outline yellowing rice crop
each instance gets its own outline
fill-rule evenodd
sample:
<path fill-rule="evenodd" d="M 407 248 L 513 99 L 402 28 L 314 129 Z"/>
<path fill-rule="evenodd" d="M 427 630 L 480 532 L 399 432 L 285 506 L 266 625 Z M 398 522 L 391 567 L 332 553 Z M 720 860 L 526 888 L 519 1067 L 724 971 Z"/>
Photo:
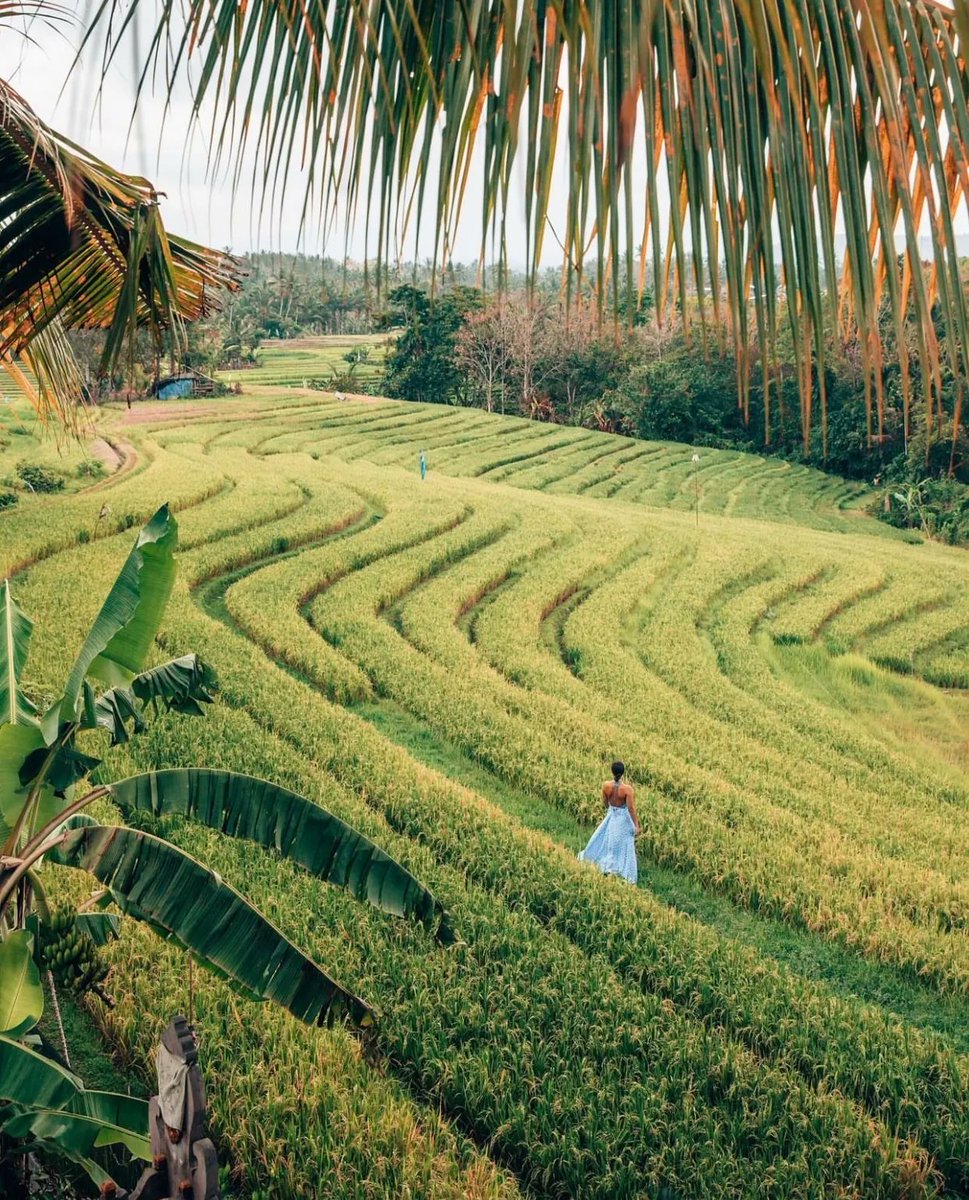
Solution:
<path fill-rule="evenodd" d="M 108 759 L 112 770 L 202 762 L 268 776 L 316 799 L 376 839 L 443 898 L 464 940 L 455 949 L 429 953 L 426 938 L 259 851 L 184 824 L 171 836 L 212 864 L 381 1013 L 368 1053 L 342 1031 L 313 1031 L 197 976 L 198 1004 L 216 1131 L 240 1178 L 277 1196 L 905 1197 L 969 1193 L 969 1064 L 965 1056 L 969 953 L 969 562 L 964 551 L 908 542 L 860 513 L 863 490 L 802 467 L 705 450 L 695 476 L 689 447 L 643 443 L 464 410 L 260 390 L 209 405 L 156 405 L 119 429 L 137 452 L 137 466 L 90 494 L 30 498 L 0 519 L 0 554 L 25 610 L 58 636 L 34 646 L 29 683 L 41 692 L 57 678 L 132 538 L 126 527 L 169 498 L 181 526 L 180 580 L 158 653 L 196 650 L 218 669 L 222 702 L 205 722 L 170 716 Z M 147 1061 L 161 1021 L 184 982 L 180 957 L 134 928 L 113 952 L 117 1009 L 100 1015 L 109 1035 L 138 1061 Z M 597 786 L 614 754 L 626 758 L 642 817 L 642 886 L 633 890 L 580 864 L 554 831 L 597 820 Z M 924 1005 L 922 1016 L 880 994 L 861 999 L 771 954 L 764 930 L 871 973 Z M 429 767 L 379 731 L 379 713 L 400 714 L 451 763 L 474 766 L 481 789 Z M 650 887 L 663 871 L 735 917 L 736 937 L 665 902 Z M 530 822 L 500 806 L 509 794 L 528 799 Z M 431 472 L 422 483 L 415 468 L 423 447 Z"/>

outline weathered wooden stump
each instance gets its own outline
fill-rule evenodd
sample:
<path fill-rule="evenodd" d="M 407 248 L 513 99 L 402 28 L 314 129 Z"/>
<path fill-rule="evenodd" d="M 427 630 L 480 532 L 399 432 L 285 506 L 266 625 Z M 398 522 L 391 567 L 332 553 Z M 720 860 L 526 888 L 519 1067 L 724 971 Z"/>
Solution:
<path fill-rule="evenodd" d="M 197 1061 L 198 1049 L 194 1033 L 186 1018 L 177 1015 L 163 1033 L 156 1057 L 158 1092 L 149 1102 L 149 1130 L 153 1162 L 143 1173 L 133 1192 L 113 1193 L 122 1200 L 220 1200 L 217 1157 L 213 1143 L 204 1134 L 206 1107 L 204 1085 Z"/>

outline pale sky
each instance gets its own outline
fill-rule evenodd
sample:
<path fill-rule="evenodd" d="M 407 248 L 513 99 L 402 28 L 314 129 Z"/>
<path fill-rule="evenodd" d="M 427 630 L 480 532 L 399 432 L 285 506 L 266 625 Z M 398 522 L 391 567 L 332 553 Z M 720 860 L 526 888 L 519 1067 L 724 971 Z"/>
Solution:
<path fill-rule="evenodd" d="M 69 75 L 80 36 L 79 28 L 63 23 L 54 28 L 35 21 L 31 27 L 31 42 L 9 28 L 0 29 L 0 78 L 7 80 L 48 124 L 117 169 L 146 177 L 164 194 L 163 215 L 169 229 L 212 246 L 229 246 L 237 253 L 258 249 L 328 253 L 341 259 L 344 249 L 342 213 L 325 246 L 318 228 L 306 231 L 300 244 L 299 228 L 306 178 L 294 171 L 285 190 L 282 204 L 274 203 L 272 217 L 259 220 L 258 203 L 251 205 L 249 179 L 235 195 L 227 171 L 208 179 L 209 160 L 201 127 L 189 137 L 191 106 L 188 86 L 181 87 L 166 118 L 163 87 L 140 104 L 137 123 L 131 127 L 135 72 L 130 60 L 113 64 L 98 103 L 99 54 L 86 51 L 86 66 Z M 459 232 L 454 260 L 476 261 L 480 244 L 479 209 L 471 181 L 464 211 L 467 215 Z M 516 232 L 524 226 L 524 207 L 519 220 L 509 220 L 509 256 L 514 265 L 525 261 L 525 239 Z M 363 257 L 365 241 L 362 215 L 354 224 L 348 244 L 351 258 Z M 432 226 L 425 221 L 420 247 L 422 257 L 432 252 Z M 557 264 L 561 257 L 553 242 L 546 260 Z M 519 164 L 518 200 L 524 192 L 523 165 Z M 413 258 L 413 237 L 403 258 Z"/>

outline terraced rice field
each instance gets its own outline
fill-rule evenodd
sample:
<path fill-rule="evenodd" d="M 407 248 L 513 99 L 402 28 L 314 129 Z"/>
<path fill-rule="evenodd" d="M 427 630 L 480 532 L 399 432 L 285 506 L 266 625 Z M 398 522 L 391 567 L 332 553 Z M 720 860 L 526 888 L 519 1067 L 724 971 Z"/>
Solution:
<path fill-rule="evenodd" d="M 306 380 L 330 380 L 334 375 L 349 372 L 351 364 L 344 357 L 347 353 L 364 349 L 369 350 L 369 357 L 355 368 L 354 377 L 361 386 L 376 379 L 381 372 L 387 338 L 385 333 L 370 335 L 333 335 L 286 339 L 266 339 L 256 351 L 258 366 L 239 371 L 227 370 L 220 372 L 220 378 L 233 383 L 241 380 L 246 386 L 265 385 L 284 387 L 301 387 Z"/>
<path fill-rule="evenodd" d="M 0 371 L 0 491 L 25 487 L 17 474 L 18 465 L 25 464 L 53 471 L 62 478 L 64 490 L 71 491 L 88 486 L 100 476 L 101 462 L 112 457 L 111 450 L 103 440 L 92 441 L 93 429 L 87 422 L 81 424 L 86 437 L 80 442 L 64 436 L 55 437 L 52 429 L 45 428 L 28 402 L 14 390 L 8 376 Z"/>
<path fill-rule="evenodd" d="M 171 833 L 257 901 L 286 932 L 381 1012 L 377 1033 L 365 1046 L 341 1031 L 310 1031 L 204 977 L 195 996 L 216 1133 L 242 1181 L 280 1197 L 905 1197 L 969 1195 L 969 557 L 948 547 L 908 543 L 861 513 L 862 490 L 813 471 L 735 454 L 703 451 L 695 478 L 690 447 L 646 443 L 458 410 L 257 389 L 239 400 L 147 407 L 113 430 L 136 448 L 137 465 L 97 494 L 31 499 L 0 519 L 0 556 L 26 610 L 56 638 L 34 644 L 31 686 L 52 686 L 131 542 L 120 515 L 144 518 L 166 497 L 180 513 L 181 575 L 158 655 L 196 650 L 218 668 L 222 701 L 204 722 L 172 716 L 108 758 L 112 771 L 207 763 L 265 775 L 305 793 L 357 825 L 424 879 L 450 909 L 463 942 L 448 950 L 277 860 L 186 824 Z M 182 958 L 136 927 L 113 950 L 118 1007 L 99 1019 L 132 1061 L 147 1062 L 161 1022 L 186 987 Z M 603 878 L 574 857 L 598 816 L 598 784 L 615 754 L 627 760 L 642 820 L 640 888 Z M 89 542 L 93 508 L 109 497 L 113 516 Z M 431 470 L 422 483 L 415 467 L 423 447 Z"/>

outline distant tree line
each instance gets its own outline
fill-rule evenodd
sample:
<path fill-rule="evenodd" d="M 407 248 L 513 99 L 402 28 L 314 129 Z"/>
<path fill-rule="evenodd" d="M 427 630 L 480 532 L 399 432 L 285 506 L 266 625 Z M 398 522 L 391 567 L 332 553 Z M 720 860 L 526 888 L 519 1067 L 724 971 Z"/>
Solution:
<path fill-rule="evenodd" d="M 965 484 L 969 482 L 969 438 L 964 429 L 950 455 L 958 379 L 944 378 L 927 413 L 912 322 L 899 332 L 888 310 L 883 313 L 880 421 L 876 421 L 861 348 L 834 340 L 822 372 L 814 363 L 813 418 L 819 431 L 804 454 L 803 412 L 793 349 L 780 342 L 778 359 L 765 374 L 757 362 L 745 388 L 730 339 L 701 333 L 696 319 L 656 321 L 650 286 L 603 312 L 589 289 L 563 303 L 560 272 L 550 270 L 528 289 L 523 276 L 506 276 L 506 290 L 482 289 L 477 265 L 453 264 L 436 274 L 429 262 L 376 272 L 363 265 L 315 256 L 262 254 L 247 255 L 243 286 L 215 317 L 190 325 L 179 362 L 208 373 L 256 364 L 263 340 L 349 333 L 389 334 L 393 340 L 386 358 L 384 379 L 371 385 L 376 391 L 409 400 L 463 405 L 648 438 L 773 454 L 881 485 L 889 499 L 884 518 L 951 538 L 969 537 Z M 152 378 L 170 368 L 147 337 L 138 338 L 127 378 L 94 381 L 101 334 L 70 335 L 93 388 L 142 391 Z M 819 435 L 822 411 L 826 416 L 826 438 Z M 905 402 L 904 373 L 910 380 L 908 406 Z M 938 336 L 944 335 L 943 319 L 937 312 Z"/>
<path fill-rule="evenodd" d="M 593 300 L 579 300 L 567 305 L 548 291 L 488 294 L 463 284 L 436 293 L 407 284 L 390 291 L 383 322 L 400 330 L 386 360 L 385 394 L 409 400 L 462 405 L 641 437 L 773 454 L 879 485 L 888 504 L 880 503 L 878 516 L 953 541 L 969 541 L 969 439 L 963 429 L 958 442 L 954 474 L 949 476 L 956 380 L 946 381 L 929 414 L 921 403 L 921 381 L 911 345 L 899 352 L 886 313 L 884 339 L 889 351 L 882 364 L 883 411 L 881 436 L 871 436 L 872 399 L 866 392 L 862 354 L 853 346 L 831 351 L 822 374 L 828 438 L 816 437 L 804 455 L 801 400 L 792 355 L 770 366 L 766 387 L 758 368 L 744 389 L 734 353 L 713 334 L 686 336 L 681 321 L 659 327 L 652 318 L 649 292 L 636 302 L 632 312 L 601 313 Z M 906 422 L 902 371 L 909 370 L 911 395 Z"/>

